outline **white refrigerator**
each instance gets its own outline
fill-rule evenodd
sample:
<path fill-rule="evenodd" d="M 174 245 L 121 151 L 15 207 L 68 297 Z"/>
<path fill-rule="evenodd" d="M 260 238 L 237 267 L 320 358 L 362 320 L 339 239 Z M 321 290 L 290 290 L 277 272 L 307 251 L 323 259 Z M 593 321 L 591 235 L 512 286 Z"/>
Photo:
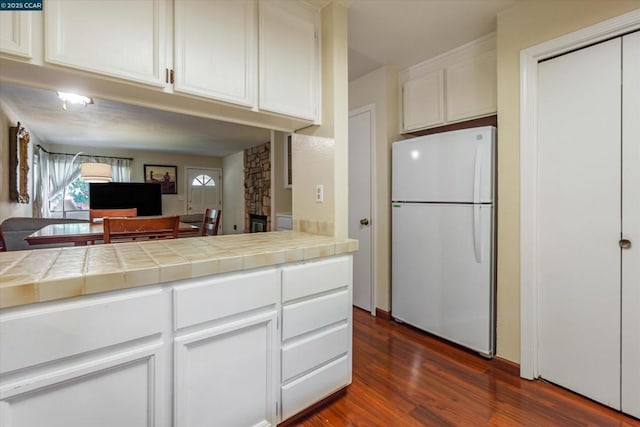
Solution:
<path fill-rule="evenodd" d="M 395 142 L 392 147 L 392 317 L 413 326 L 476 351 L 487 357 L 493 357 L 495 350 L 494 186 L 495 127 L 487 126 L 436 134 Z"/>

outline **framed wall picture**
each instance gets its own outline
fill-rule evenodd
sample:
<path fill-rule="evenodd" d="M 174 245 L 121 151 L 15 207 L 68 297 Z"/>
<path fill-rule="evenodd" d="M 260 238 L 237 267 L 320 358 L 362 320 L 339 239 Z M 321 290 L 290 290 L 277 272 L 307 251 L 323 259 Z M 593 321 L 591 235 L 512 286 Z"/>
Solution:
<path fill-rule="evenodd" d="M 152 183 L 161 183 L 162 194 L 177 194 L 177 166 L 167 165 L 156 165 L 144 164 L 144 176 L 145 182 Z"/>
<path fill-rule="evenodd" d="M 28 177 L 30 168 L 28 162 L 28 145 L 30 141 L 30 135 L 18 122 L 16 127 L 9 127 L 9 190 L 10 200 L 19 203 L 29 203 L 30 199 L 28 191 Z"/>

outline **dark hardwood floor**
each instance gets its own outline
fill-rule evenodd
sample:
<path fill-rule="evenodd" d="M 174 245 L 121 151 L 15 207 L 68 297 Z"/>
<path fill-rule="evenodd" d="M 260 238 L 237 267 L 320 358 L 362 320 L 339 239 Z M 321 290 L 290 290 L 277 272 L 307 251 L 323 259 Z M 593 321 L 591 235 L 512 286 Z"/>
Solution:
<path fill-rule="evenodd" d="M 640 426 L 640 421 L 603 406 L 564 389 L 541 381 L 529 381 L 519 378 L 517 367 L 495 360 L 491 361 L 430 336 L 413 328 L 373 317 L 369 313 L 354 308 L 353 369 L 353 382 L 343 394 L 305 417 L 297 419 L 292 425 L 313 427 L 318 426 L 573 426 Z"/>

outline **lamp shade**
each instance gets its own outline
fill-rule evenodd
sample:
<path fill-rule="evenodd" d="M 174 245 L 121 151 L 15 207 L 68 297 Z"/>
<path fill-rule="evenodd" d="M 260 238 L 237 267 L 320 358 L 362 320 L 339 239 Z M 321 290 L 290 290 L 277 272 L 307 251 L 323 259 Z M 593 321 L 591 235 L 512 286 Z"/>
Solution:
<path fill-rule="evenodd" d="M 100 163 L 82 163 L 80 166 L 81 178 L 85 181 L 91 183 L 99 183 L 110 182 L 112 174 L 112 169 L 110 164 Z"/>

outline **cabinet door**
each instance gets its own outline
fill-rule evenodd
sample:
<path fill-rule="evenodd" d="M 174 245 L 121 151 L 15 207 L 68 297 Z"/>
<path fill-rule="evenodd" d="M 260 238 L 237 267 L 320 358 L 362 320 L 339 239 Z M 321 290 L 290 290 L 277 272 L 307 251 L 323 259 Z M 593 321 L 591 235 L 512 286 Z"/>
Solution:
<path fill-rule="evenodd" d="M 32 54 L 31 25 L 33 12 L 7 11 L 3 11 L 0 15 L 0 52 L 7 53 L 27 58 L 31 58 Z"/>
<path fill-rule="evenodd" d="M 275 325 L 277 313 L 274 309 L 262 313 L 232 321 L 221 325 L 175 338 L 175 426 L 238 426 L 275 425 L 276 382 L 275 367 L 276 334 Z"/>
<path fill-rule="evenodd" d="M 442 70 L 437 70 L 420 77 L 406 81 L 403 86 L 403 131 L 409 131 L 419 129 L 439 124 L 444 122 L 443 81 L 443 75 Z"/>
<path fill-rule="evenodd" d="M 164 404 L 163 394 L 168 392 L 164 387 L 165 382 L 162 378 L 163 353 L 159 344 L 132 350 L 128 348 L 115 355 L 107 351 L 90 361 L 81 360 L 66 366 L 55 366 L 48 370 L 36 367 L 24 371 L 19 381 L 0 387 L 1 424 L 10 427 L 55 426 L 82 426 L 103 427 L 120 426 L 143 427 L 165 424 L 162 415 Z"/>
<path fill-rule="evenodd" d="M 447 111 L 446 122 L 458 121 L 495 113 L 497 109 L 497 84 L 496 51 L 491 51 L 447 67 L 446 72 Z"/>
<path fill-rule="evenodd" d="M 192 94 L 249 106 L 255 106 L 255 91 L 257 59 L 256 0 L 225 0 L 219 1 L 175 0 L 175 90 Z"/>
<path fill-rule="evenodd" d="M 318 11 L 297 1 L 274 0 L 260 2 L 259 17 L 259 41 L 260 87 L 259 108 L 265 110 L 305 119 L 314 120 L 317 115 L 319 71 L 319 48 L 317 39 L 319 16 Z"/>
<path fill-rule="evenodd" d="M 114 0 L 50 0 L 44 9 L 45 17 L 45 58 L 47 62 L 155 85 L 164 85 L 165 73 L 165 37 L 166 25 L 165 18 L 166 2 L 161 0 L 129 0 L 125 2 Z"/>

